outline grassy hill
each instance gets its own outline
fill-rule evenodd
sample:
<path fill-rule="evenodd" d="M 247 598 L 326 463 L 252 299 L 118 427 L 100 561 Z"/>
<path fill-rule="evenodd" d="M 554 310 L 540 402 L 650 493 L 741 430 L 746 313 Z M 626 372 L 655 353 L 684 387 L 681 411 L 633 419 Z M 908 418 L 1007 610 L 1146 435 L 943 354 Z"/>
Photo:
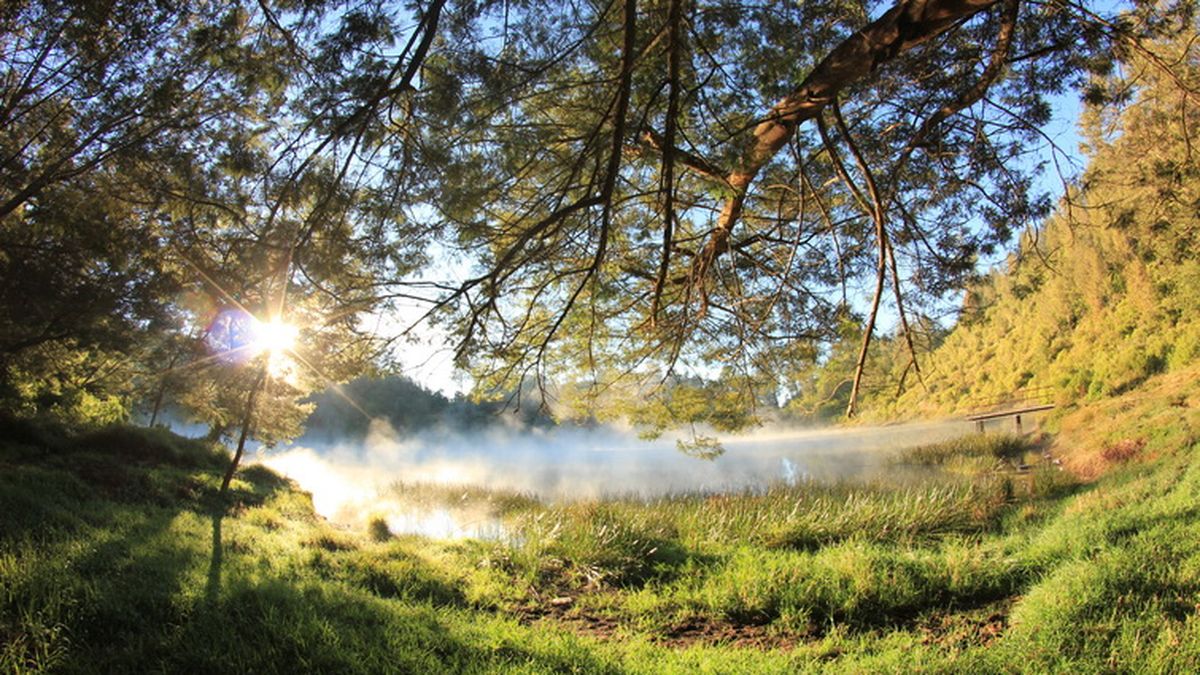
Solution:
<path fill-rule="evenodd" d="M 764 494 L 673 498 L 645 504 L 626 501 L 549 506 L 529 500 L 504 500 L 512 542 L 435 541 L 392 536 L 379 526 L 360 532 L 338 529 L 313 514 L 308 494 L 258 466 L 240 471 L 228 504 L 217 503 L 223 453 L 162 431 L 117 427 L 75 436 L 25 422 L 7 422 L 0 444 L 0 672 L 784 672 L 1100 670 L 1194 671 L 1200 667 L 1200 463 L 1195 461 L 1195 377 L 1162 383 L 1176 391 L 1187 426 L 1151 437 L 1134 451 L 1110 451 L 1111 468 L 1099 481 L 1083 484 L 1041 457 L 1041 449 L 993 436 L 913 452 L 900 460 L 951 467 L 920 486 L 780 486 Z M 1031 473 L 1012 473 L 1012 465 L 1036 462 Z"/>
<path fill-rule="evenodd" d="M 923 416 L 958 412 L 1021 388 L 1049 388 L 1061 406 L 1089 405 L 1137 389 L 1155 374 L 1188 371 L 1200 355 L 1200 164 L 1188 136 L 1200 121 L 1200 111 L 1179 108 L 1178 99 L 1150 73 L 1135 99 L 1120 116 L 1084 119 L 1091 154 L 1084 178 L 1044 225 L 1024 237 L 1019 251 L 967 295 L 962 320 L 935 351 L 924 358 L 926 387 L 912 386 L 897 400 L 892 386 L 873 400 L 875 416 Z"/>

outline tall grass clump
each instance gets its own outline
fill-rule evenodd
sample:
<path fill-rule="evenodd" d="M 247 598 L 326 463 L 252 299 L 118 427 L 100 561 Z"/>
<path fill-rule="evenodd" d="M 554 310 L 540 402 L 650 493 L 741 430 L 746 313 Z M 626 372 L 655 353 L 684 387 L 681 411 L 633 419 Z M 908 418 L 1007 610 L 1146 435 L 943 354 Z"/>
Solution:
<path fill-rule="evenodd" d="M 368 536 L 375 542 L 382 542 L 390 540 L 393 536 L 385 519 L 379 516 L 374 516 L 369 519 L 367 529 Z"/>
<path fill-rule="evenodd" d="M 855 537 L 877 541 L 930 539 L 953 533 L 977 532 L 988 527 L 1012 496 L 999 479 L 935 478 L 932 474 L 926 483 L 904 487 L 884 484 L 826 484 L 776 485 L 762 492 L 749 491 L 731 494 L 683 494 L 647 501 L 624 500 L 607 505 L 627 519 L 647 518 L 648 513 L 675 532 L 680 544 L 695 550 L 750 544 L 804 548 L 813 548 Z"/>
<path fill-rule="evenodd" d="M 668 519 L 650 509 L 632 510 L 623 505 L 591 502 L 558 506 L 518 520 L 515 529 L 522 561 L 543 577 L 559 575 L 569 582 L 593 586 L 637 586 L 651 579 L 668 576 L 687 556 L 678 539 L 678 532 Z"/>
<path fill-rule="evenodd" d="M 389 486 L 386 495 L 396 498 L 406 505 L 418 510 L 431 510 L 443 508 L 468 510 L 486 513 L 493 517 L 500 518 L 537 510 L 541 507 L 541 502 L 533 495 L 519 491 L 489 488 L 476 485 L 465 485 L 395 482 Z"/>
<path fill-rule="evenodd" d="M 776 486 L 766 491 L 726 495 L 683 494 L 646 501 L 631 499 L 565 504 L 528 512 L 512 521 L 512 562 L 534 583 L 576 583 L 588 586 L 638 587 L 652 581 L 670 580 L 690 561 L 699 565 L 748 546 L 769 550 L 813 551 L 847 541 L 911 545 L 933 542 L 952 536 L 977 534 L 998 527 L 1003 512 L 1015 499 L 1012 484 L 997 477 L 972 481 L 959 479 L 935 480 L 921 486 L 853 485 L 822 485 Z"/>
<path fill-rule="evenodd" d="M 759 539 L 765 546 L 814 549 L 851 538 L 877 542 L 894 541 L 907 543 L 938 538 L 953 534 L 976 533 L 988 528 L 1011 499 L 1011 492 L 1002 481 L 939 484 L 895 490 L 867 491 L 852 491 L 840 498 L 829 494 L 813 498 L 799 497 L 773 525 L 764 528 Z"/>
<path fill-rule="evenodd" d="M 1023 437 L 1015 434 L 1001 433 L 969 434 L 968 435 L 936 443 L 918 446 L 906 449 L 900 452 L 897 458 L 897 463 L 923 465 L 941 465 L 958 458 L 991 458 L 997 460 L 1015 460 L 1031 449 L 1031 444 Z"/>

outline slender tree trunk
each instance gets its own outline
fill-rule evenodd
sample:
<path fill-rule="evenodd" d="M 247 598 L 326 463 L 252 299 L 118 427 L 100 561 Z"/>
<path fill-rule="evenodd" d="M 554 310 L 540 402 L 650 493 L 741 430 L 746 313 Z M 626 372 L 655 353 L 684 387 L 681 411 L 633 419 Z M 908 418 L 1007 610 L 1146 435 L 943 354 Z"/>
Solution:
<path fill-rule="evenodd" d="M 167 366 L 166 372 L 160 380 L 160 385 L 156 394 L 151 417 L 149 421 L 149 427 L 154 427 L 161 410 L 162 404 L 169 381 L 174 368 L 180 357 L 179 353 L 175 352 L 172 356 Z"/>
<path fill-rule="evenodd" d="M 244 453 L 245 444 L 253 421 L 253 416 L 258 395 L 265 381 L 267 371 L 265 363 L 260 369 L 252 386 L 249 391 L 241 425 L 238 443 L 232 460 L 224 476 L 220 491 L 221 496 L 226 494 L 229 486 Z"/>
<path fill-rule="evenodd" d="M 886 243 L 884 230 L 880 226 L 879 230 L 880 242 L 880 260 L 877 272 L 877 282 L 867 323 L 864 329 L 862 341 L 854 375 L 852 388 L 846 411 L 846 418 L 853 418 L 857 413 L 857 400 L 859 396 L 862 379 L 865 369 L 886 278 Z"/>
<path fill-rule="evenodd" d="M 161 406 L 164 397 L 166 386 L 165 378 L 161 383 L 155 397 L 151 417 L 149 421 L 148 426 L 152 428 L 156 425 L 157 419 L 160 412 Z"/>
<path fill-rule="evenodd" d="M 903 374 L 907 376 L 909 368 L 913 369 L 922 387 L 925 385 L 909 323 L 904 309 L 903 298 L 895 255 L 895 247 L 889 242 L 887 254 L 898 316 L 910 357 L 910 361 Z M 903 391 L 904 377 L 900 383 L 900 391 Z"/>

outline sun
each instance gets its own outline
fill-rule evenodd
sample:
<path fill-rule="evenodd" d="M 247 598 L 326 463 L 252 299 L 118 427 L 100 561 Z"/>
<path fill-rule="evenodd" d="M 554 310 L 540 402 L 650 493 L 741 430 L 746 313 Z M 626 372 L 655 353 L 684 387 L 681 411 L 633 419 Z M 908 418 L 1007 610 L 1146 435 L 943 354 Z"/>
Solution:
<path fill-rule="evenodd" d="M 251 351 L 255 355 L 265 355 L 267 371 L 272 379 L 285 381 L 295 385 L 296 374 L 296 363 L 292 356 L 299 333 L 298 327 L 278 319 L 254 322 Z"/>
<path fill-rule="evenodd" d="M 278 319 L 273 319 L 265 322 L 261 321 L 255 323 L 252 345 L 252 351 L 256 354 L 266 354 L 273 357 L 284 354 L 294 348 L 300 330 L 295 326 Z"/>

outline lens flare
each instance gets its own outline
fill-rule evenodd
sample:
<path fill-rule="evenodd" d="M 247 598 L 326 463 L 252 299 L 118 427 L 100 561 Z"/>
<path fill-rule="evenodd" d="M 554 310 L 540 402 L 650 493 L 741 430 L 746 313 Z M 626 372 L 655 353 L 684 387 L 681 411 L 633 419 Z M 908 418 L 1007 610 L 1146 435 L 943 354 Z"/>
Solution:
<path fill-rule="evenodd" d="M 286 355 L 293 350 L 299 336 L 299 328 L 278 318 L 262 321 L 239 307 L 220 311 L 210 325 L 205 340 L 214 358 L 230 363 L 243 364 L 258 356 L 265 354 L 270 359 L 272 371 L 292 368 Z"/>
<path fill-rule="evenodd" d="M 247 312 L 239 308 L 226 308 L 217 313 L 208 327 L 204 340 L 213 357 L 221 361 L 232 364 L 242 364 L 252 358 L 255 340 L 254 333 L 255 319 Z"/>

